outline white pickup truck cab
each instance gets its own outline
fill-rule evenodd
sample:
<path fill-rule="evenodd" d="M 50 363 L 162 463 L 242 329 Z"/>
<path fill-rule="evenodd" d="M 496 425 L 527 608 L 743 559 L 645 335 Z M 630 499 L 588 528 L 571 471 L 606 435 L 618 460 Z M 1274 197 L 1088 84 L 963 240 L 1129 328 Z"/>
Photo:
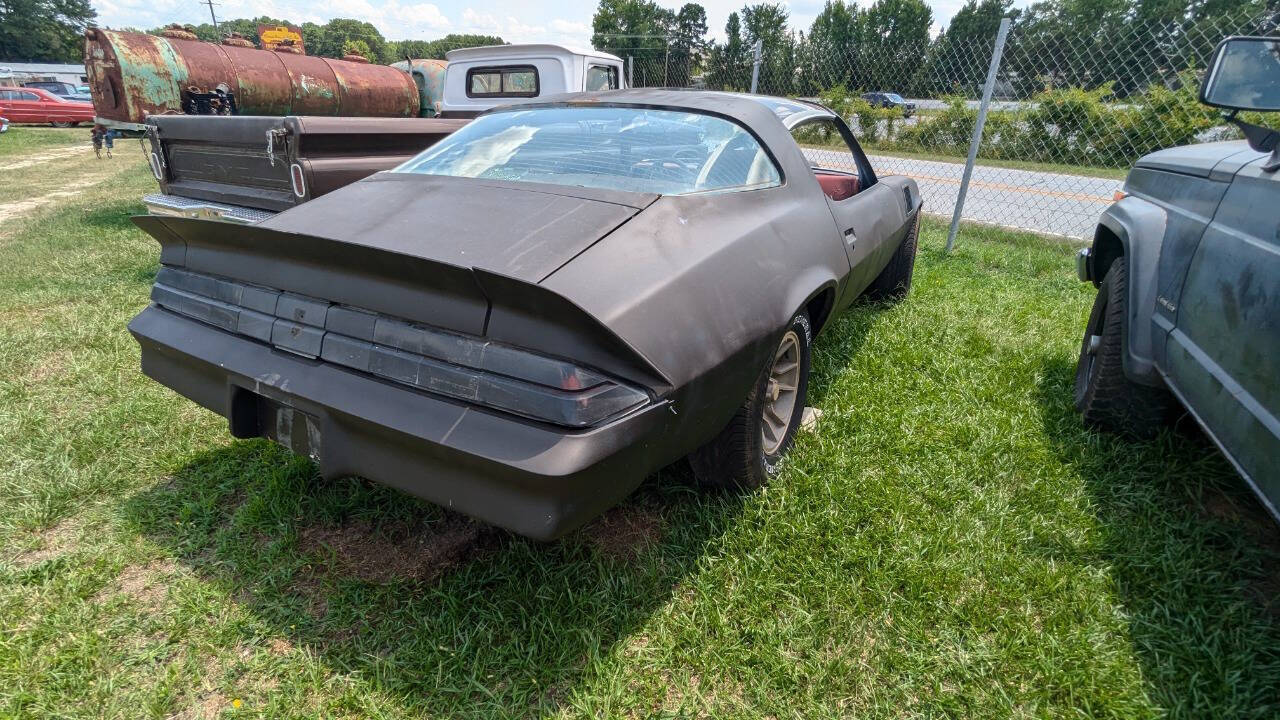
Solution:
<path fill-rule="evenodd" d="M 465 48 L 449 51 L 446 55 L 448 62 L 439 112 L 444 117 L 462 118 L 472 117 L 492 107 L 528 101 L 544 96 L 568 92 L 612 90 L 626 87 L 624 61 L 617 56 L 593 50 L 580 50 L 552 44 L 522 44 Z"/>

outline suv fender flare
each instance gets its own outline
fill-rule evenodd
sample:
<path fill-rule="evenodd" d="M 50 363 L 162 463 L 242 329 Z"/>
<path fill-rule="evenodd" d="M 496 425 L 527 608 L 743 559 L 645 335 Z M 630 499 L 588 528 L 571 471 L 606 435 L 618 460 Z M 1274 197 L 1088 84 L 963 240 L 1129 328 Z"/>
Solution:
<path fill-rule="evenodd" d="M 1154 365 L 1152 321 L 1156 302 L 1159 261 L 1168 217 L 1164 209 L 1140 197 L 1128 196 L 1109 206 L 1100 217 L 1093 244 L 1085 263 L 1086 278 L 1098 286 L 1114 259 L 1120 257 L 1126 264 L 1128 283 L 1128 301 L 1127 326 L 1123 335 L 1124 345 L 1123 365 L 1126 374 L 1133 382 L 1162 387 L 1163 381 Z"/>

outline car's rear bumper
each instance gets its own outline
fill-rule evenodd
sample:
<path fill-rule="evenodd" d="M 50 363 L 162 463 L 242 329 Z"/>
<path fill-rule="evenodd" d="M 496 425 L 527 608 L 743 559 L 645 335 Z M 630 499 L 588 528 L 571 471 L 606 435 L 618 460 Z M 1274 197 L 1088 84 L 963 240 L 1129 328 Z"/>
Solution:
<path fill-rule="evenodd" d="M 232 434 L 238 437 L 268 436 L 315 459 L 324 478 L 359 475 L 539 540 L 551 540 L 573 529 L 629 494 L 650 472 L 673 460 L 670 414 L 665 402 L 654 403 L 600 427 L 585 431 L 567 430 L 453 402 L 323 362 L 294 355 L 152 306 L 134 318 L 128 327 L 141 346 L 143 373 L 229 420 Z"/>

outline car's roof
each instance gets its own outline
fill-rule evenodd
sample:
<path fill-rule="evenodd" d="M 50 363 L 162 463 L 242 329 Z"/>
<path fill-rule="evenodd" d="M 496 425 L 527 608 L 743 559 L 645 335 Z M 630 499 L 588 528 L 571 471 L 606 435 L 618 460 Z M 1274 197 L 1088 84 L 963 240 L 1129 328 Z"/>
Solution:
<path fill-rule="evenodd" d="M 813 117 L 833 117 L 836 113 L 817 103 L 780 97 L 733 92 L 697 90 L 680 88 L 639 88 L 598 92 L 568 93 L 548 96 L 533 103 L 498 107 L 491 112 L 522 109 L 545 105 L 567 105 L 590 104 L 627 105 L 681 109 L 727 115 L 750 125 L 752 116 L 757 115 L 762 107 L 789 128 L 801 120 Z"/>

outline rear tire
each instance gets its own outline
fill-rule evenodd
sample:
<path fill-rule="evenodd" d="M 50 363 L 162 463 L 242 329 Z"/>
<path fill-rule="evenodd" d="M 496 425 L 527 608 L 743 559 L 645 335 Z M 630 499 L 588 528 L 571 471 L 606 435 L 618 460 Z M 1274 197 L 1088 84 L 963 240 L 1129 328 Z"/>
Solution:
<path fill-rule="evenodd" d="M 1082 340 L 1075 378 L 1074 401 L 1086 424 L 1109 431 L 1138 438 L 1150 437 L 1166 424 L 1174 404 L 1172 397 L 1166 389 L 1134 383 L 1125 375 L 1123 366 L 1124 336 L 1127 326 L 1127 270 L 1123 257 L 1113 261 L 1100 286 Z"/>
<path fill-rule="evenodd" d="M 59 128 L 67 128 L 72 127 L 75 123 L 60 121 L 55 121 L 50 123 L 52 127 Z"/>
<path fill-rule="evenodd" d="M 910 291 L 917 250 L 920 219 L 918 212 L 907 234 L 881 273 L 866 289 L 864 294 L 869 300 L 895 302 L 900 301 L 906 297 Z"/>
<path fill-rule="evenodd" d="M 714 487 L 757 488 L 779 472 L 783 458 L 791 446 L 802 419 L 806 400 L 812 330 L 808 316 L 803 311 L 794 316 L 745 401 L 724 429 L 709 443 L 690 454 L 689 459 L 695 475 L 702 485 Z"/>

